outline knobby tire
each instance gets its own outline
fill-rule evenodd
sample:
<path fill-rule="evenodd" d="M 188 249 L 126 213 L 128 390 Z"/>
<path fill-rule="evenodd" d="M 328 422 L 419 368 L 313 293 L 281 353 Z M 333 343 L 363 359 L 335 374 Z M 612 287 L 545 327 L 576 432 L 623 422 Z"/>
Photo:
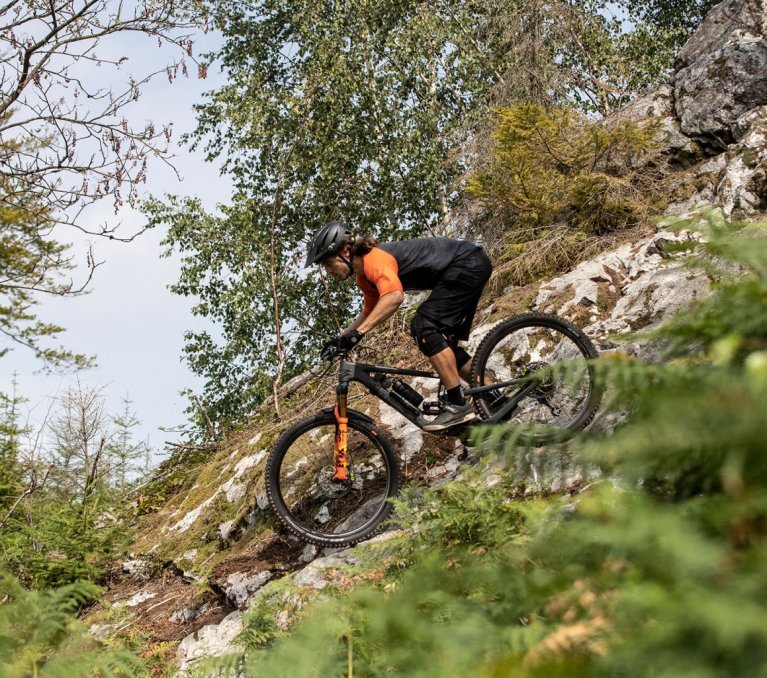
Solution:
<path fill-rule="evenodd" d="M 361 418 L 349 416 L 349 455 L 350 467 L 356 475 L 354 483 L 349 481 L 347 486 L 330 483 L 329 478 L 333 470 L 333 441 L 327 439 L 327 433 L 334 430 L 336 422 L 332 413 L 323 411 L 299 421 L 281 435 L 271 453 L 266 465 L 266 487 L 269 500 L 282 524 L 293 534 L 310 543 L 324 547 L 348 546 L 372 537 L 382 529 L 392 510 L 392 505 L 388 500 L 398 494 L 400 485 L 400 463 L 389 437 L 375 425 Z M 355 510 L 362 513 L 361 524 L 333 533 L 345 521 L 354 520 Z M 361 494 L 369 490 L 373 495 L 367 502 L 376 502 L 368 509 L 374 513 L 368 518 L 363 511 L 365 505 Z M 314 446 L 311 455 L 318 461 L 299 462 L 305 446 Z M 327 515 L 327 522 L 323 524 L 320 517 L 324 510 Z M 291 486 L 294 482 L 297 488 L 291 494 Z"/>

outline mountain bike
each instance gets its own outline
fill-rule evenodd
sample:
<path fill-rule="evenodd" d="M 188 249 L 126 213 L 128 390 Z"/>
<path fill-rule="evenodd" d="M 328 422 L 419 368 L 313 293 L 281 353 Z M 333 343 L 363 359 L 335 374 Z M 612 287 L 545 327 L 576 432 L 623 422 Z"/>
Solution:
<path fill-rule="evenodd" d="M 281 522 L 300 539 L 321 546 L 347 546 L 369 538 L 382 528 L 393 507 L 388 500 L 397 495 L 400 487 L 400 460 L 388 435 L 367 415 L 346 406 L 350 383 L 359 382 L 372 394 L 422 429 L 439 410 L 439 401 L 428 401 L 402 377 L 439 378 L 431 372 L 352 362 L 344 351 L 326 356 L 331 362 L 338 361 L 338 381 L 335 404 L 297 422 L 281 435 L 270 454 L 266 468 L 266 487 L 269 500 Z M 433 435 L 460 435 L 470 426 L 499 424 L 519 427 L 517 439 L 528 445 L 540 445 L 559 440 L 588 425 L 596 413 L 601 396 L 592 360 L 598 356 L 597 350 L 581 329 L 564 319 L 550 314 L 531 313 L 513 316 L 492 328 L 480 343 L 473 358 L 470 387 L 463 392 L 473 400 L 479 418 Z"/>

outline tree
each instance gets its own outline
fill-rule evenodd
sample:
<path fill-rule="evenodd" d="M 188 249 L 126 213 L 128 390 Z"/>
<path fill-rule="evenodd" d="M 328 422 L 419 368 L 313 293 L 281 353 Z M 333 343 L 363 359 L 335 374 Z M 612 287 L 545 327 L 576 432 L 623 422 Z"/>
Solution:
<path fill-rule="evenodd" d="M 52 586 L 81 579 L 98 579 L 113 556 L 115 548 L 130 536 L 116 518 L 121 509 L 123 478 L 129 471 L 134 446 L 129 432 L 135 419 L 126 403 L 124 416 L 109 417 L 102 390 L 77 384 L 52 400 L 46 420 L 41 429 L 26 445 L 17 444 L 15 452 L 17 464 L 13 477 L 13 490 L 6 499 L 0 499 L 0 566 L 11 571 L 26 585 L 36 587 Z M 0 428 L 0 445 L 10 439 L 19 440 L 12 408 L 6 411 L 5 421 L 9 424 Z M 5 434 L 6 429 L 13 430 L 13 437 Z M 6 468 L 0 478 L 9 477 Z M 113 421 L 121 422 L 115 431 Z M 136 446 L 140 455 L 144 446 Z"/>
<path fill-rule="evenodd" d="M 21 425 L 19 408 L 25 400 L 16 393 L 17 384 L 15 374 L 12 382 L 13 392 L 9 395 L 0 392 L 0 520 L 13 509 L 16 501 L 23 491 L 23 481 L 21 463 L 21 436 L 29 430 Z"/>
<path fill-rule="evenodd" d="M 172 291 L 200 299 L 193 312 L 214 321 L 222 331 L 220 341 L 207 332 L 187 332 L 185 356 L 193 370 L 206 378 L 205 405 L 215 424 L 238 420 L 274 390 L 274 383 L 310 363 L 320 339 L 335 331 L 359 310 L 349 288 L 329 288 L 301 268 L 307 240 L 326 220 L 341 218 L 358 230 L 389 239 L 450 232 L 463 234 L 474 224 L 457 213 L 463 199 L 463 179 L 482 164 L 489 136 L 488 113 L 497 104 L 535 101 L 541 105 L 569 104 L 602 116 L 633 95 L 641 83 L 629 77 L 619 48 L 624 24 L 609 14 L 605 0 L 508 1 L 438 0 L 417 4 L 387 0 L 359 0 L 329 4 L 292 0 L 247 5 L 227 0 L 209 4 L 225 43 L 215 56 L 227 74 L 228 82 L 198 107 L 198 127 L 188 140 L 220 161 L 234 188 L 233 202 L 217 215 L 205 214 L 197 199 L 153 201 L 144 206 L 151 225 L 168 224 L 167 250 L 184 256 L 182 274 Z"/>
<path fill-rule="evenodd" d="M 319 285 L 302 271 L 302 244 L 326 219 L 345 218 L 358 228 L 392 237 L 441 230 L 447 221 L 452 169 L 441 164 L 445 153 L 444 134 L 466 103 L 451 67 L 458 61 L 442 25 L 427 8 L 379 1 L 366 6 L 359 2 L 333 8 L 309 2 L 265 4 L 249 9 L 237 2 L 216 2 L 216 24 L 227 40 L 219 55 L 230 81 L 200 108 L 195 144 L 205 143 L 210 157 L 221 157 L 235 188 L 234 204 L 219 217 L 204 215 L 197 200 L 177 201 L 146 206 L 150 224 L 169 223 L 168 248 L 184 253 L 184 270 L 174 292 L 199 297 L 194 313 L 215 319 L 223 329 L 222 346 L 207 333 L 188 333 L 186 355 L 194 370 L 207 377 L 206 396 L 215 422 L 236 419 L 263 399 L 284 362 L 290 372 L 303 365 L 318 337 L 336 330 Z M 331 296 L 340 308 L 339 320 L 344 323 L 356 309 L 348 291 L 333 290 Z M 278 290 L 279 327 L 275 326 L 274 290 Z M 282 360 L 276 350 L 278 331 L 283 342 Z M 425 38 L 431 47 L 425 53 L 421 45 Z"/>
<path fill-rule="evenodd" d="M 121 493 L 125 492 L 130 481 L 134 479 L 138 471 L 145 470 L 147 465 L 139 462 L 144 462 L 149 456 L 150 450 L 146 442 L 134 440 L 132 430 L 142 422 L 131 408 L 133 403 L 127 396 L 122 399 L 123 408 L 121 414 L 111 417 L 115 429 L 108 446 L 108 452 L 113 461 L 115 468 L 113 481 Z"/>
<path fill-rule="evenodd" d="M 130 241 L 137 236 L 113 224 L 89 226 L 83 212 L 88 206 L 107 197 L 117 210 L 125 201 L 135 205 L 138 186 L 146 180 L 149 159 L 155 157 L 168 163 L 171 125 L 136 124 L 127 121 L 126 110 L 140 95 L 142 86 L 159 74 L 172 79 L 188 72 L 187 62 L 193 61 L 191 31 L 205 20 L 195 0 L 142 0 L 128 4 L 115 0 L 52 0 L 44 3 L 10 0 L 0 7 L 0 52 L 3 56 L 3 76 L 0 82 L 0 331 L 5 339 L 0 356 L 14 343 L 28 347 L 47 363 L 84 365 L 86 359 L 68 351 L 43 348 L 40 342 L 59 333 L 62 328 L 37 321 L 32 307 L 41 294 L 76 295 L 84 290 L 97 264 L 89 253 L 87 274 L 79 284 L 66 277 L 73 267 L 62 225 L 114 240 Z M 140 36 L 175 50 L 176 60 L 149 73 L 131 73 L 123 70 L 130 57 L 120 53 L 116 40 L 120 35 Z"/>
<path fill-rule="evenodd" d="M 56 484 L 58 489 L 71 505 L 78 507 L 84 516 L 88 514 L 99 493 L 108 487 L 109 481 L 119 462 L 110 455 L 110 446 L 114 433 L 110 426 L 110 419 L 106 411 L 105 400 L 101 389 L 81 385 L 78 380 L 77 385 L 68 389 L 63 395 L 57 397 L 57 409 L 48 429 L 52 445 L 52 457 L 56 465 Z"/>

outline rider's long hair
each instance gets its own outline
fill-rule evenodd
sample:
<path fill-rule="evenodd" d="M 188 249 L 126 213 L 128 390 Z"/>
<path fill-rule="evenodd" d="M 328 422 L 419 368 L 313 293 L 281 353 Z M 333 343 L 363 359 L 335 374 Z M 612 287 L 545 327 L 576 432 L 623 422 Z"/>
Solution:
<path fill-rule="evenodd" d="M 351 252 L 352 256 L 363 256 L 370 252 L 377 244 L 376 239 L 370 235 L 365 235 L 355 239 L 355 240 L 351 245 Z"/>

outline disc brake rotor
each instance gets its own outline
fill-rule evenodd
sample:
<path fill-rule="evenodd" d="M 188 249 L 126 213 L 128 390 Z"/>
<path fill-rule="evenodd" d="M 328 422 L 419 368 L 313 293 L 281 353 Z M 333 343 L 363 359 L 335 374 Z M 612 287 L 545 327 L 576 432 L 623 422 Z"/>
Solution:
<path fill-rule="evenodd" d="M 535 399 L 546 398 L 554 393 L 556 386 L 555 379 L 550 370 L 536 377 L 536 387 L 529 395 Z M 536 361 L 525 365 L 518 373 L 517 378 L 521 378 L 530 376 L 549 367 L 548 363 L 541 361 Z"/>

